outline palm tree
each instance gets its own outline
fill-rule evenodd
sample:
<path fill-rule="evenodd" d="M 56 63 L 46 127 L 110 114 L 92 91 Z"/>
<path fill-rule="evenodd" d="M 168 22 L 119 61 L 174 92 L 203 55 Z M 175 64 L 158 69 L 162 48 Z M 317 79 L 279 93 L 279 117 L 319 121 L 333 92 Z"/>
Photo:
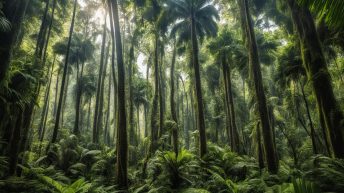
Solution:
<path fill-rule="evenodd" d="M 88 40 L 83 40 L 85 41 L 82 41 L 76 45 L 74 46 L 77 46 L 77 50 L 72 52 L 76 52 L 75 58 L 77 74 L 76 91 L 75 112 L 75 119 L 73 132 L 76 136 L 80 134 L 79 122 L 80 118 L 80 111 L 81 101 L 83 93 L 83 86 L 82 81 L 84 74 L 85 62 L 91 58 L 94 50 L 94 47 L 92 43 Z M 81 62 L 81 70 L 79 66 Z M 74 53 L 71 54 L 74 56 Z"/>
<path fill-rule="evenodd" d="M 139 120 L 139 114 L 140 106 L 142 105 L 146 105 L 147 102 L 148 104 L 148 99 L 146 98 L 146 94 L 148 89 L 148 85 L 146 84 L 146 80 L 143 78 L 139 77 L 134 79 L 133 84 L 133 103 L 136 107 L 137 125 L 137 136 L 139 140 L 140 138 L 140 132 L 141 134 Z"/>
<path fill-rule="evenodd" d="M 260 118 L 260 122 L 262 130 L 264 146 L 267 163 L 269 172 L 273 173 L 277 173 L 278 169 L 278 161 L 274 142 L 272 129 L 270 121 L 269 116 L 266 99 L 262 79 L 261 68 L 260 63 L 257 43 L 252 21 L 249 8 L 248 1 L 246 0 L 238 0 L 240 11 L 241 18 L 242 28 L 246 42 L 245 43 L 248 52 L 249 64 L 253 78 L 255 95 L 257 103 L 258 111 Z"/>
<path fill-rule="evenodd" d="M 217 32 L 217 25 L 214 18 L 219 19 L 218 13 L 214 6 L 210 4 L 207 0 L 169 0 L 167 3 L 168 7 L 167 8 L 170 13 L 170 15 L 175 16 L 173 25 L 172 33 L 179 33 L 179 38 L 182 42 L 182 38 L 190 43 L 192 48 L 191 51 L 195 80 L 196 102 L 197 116 L 198 126 L 200 137 L 200 156 L 203 157 L 207 152 L 205 124 L 203 101 L 202 92 L 199 58 L 198 38 L 202 39 L 205 36 L 215 36 Z"/>
<path fill-rule="evenodd" d="M 232 146 L 233 151 L 239 152 L 239 136 L 236 123 L 234 106 L 232 89 L 231 76 L 231 68 L 232 64 L 227 63 L 232 61 L 233 55 L 232 51 L 237 48 L 234 47 L 238 44 L 232 37 L 235 35 L 224 29 L 220 34 L 217 39 L 214 39 L 208 46 L 209 50 L 215 55 L 219 63 L 221 63 L 222 67 L 224 81 L 226 100 L 225 104 L 227 108 L 227 120 L 229 124 L 230 141 L 231 148 Z"/>

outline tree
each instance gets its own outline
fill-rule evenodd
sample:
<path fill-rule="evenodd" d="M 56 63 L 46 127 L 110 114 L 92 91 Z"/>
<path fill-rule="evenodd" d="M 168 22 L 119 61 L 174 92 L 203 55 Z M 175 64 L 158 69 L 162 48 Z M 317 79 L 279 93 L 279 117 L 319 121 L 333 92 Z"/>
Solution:
<path fill-rule="evenodd" d="M 74 30 L 75 19 L 76 13 L 77 4 L 77 0 L 75 0 L 74 3 L 73 14 L 70 28 L 68 40 L 67 48 L 66 52 L 65 61 L 63 69 L 62 81 L 61 85 L 60 92 L 59 100 L 57 110 L 55 124 L 53 134 L 51 141 L 51 143 L 55 143 L 56 142 L 59 128 L 61 114 L 63 99 L 64 93 L 63 91 L 65 87 L 67 74 L 68 68 L 68 64 L 70 52 L 71 42 Z M 48 148 L 49 150 L 49 145 Z"/>
<path fill-rule="evenodd" d="M 172 33 L 178 33 L 180 38 L 186 38 L 185 40 L 189 41 L 192 47 L 191 51 L 192 61 L 195 79 L 196 105 L 198 126 L 200 138 L 200 156 L 203 157 L 207 152 L 207 147 L 205 125 L 204 110 L 202 92 L 201 78 L 200 71 L 199 56 L 198 38 L 202 38 L 207 35 L 210 36 L 215 36 L 217 32 L 217 26 L 214 18 L 219 18 L 217 11 L 214 6 L 208 3 L 208 1 L 202 0 L 194 0 L 190 1 L 186 0 L 171 0 L 167 2 L 168 4 L 168 10 L 170 11 L 170 15 L 175 16 L 173 26 Z M 176 23 L 176 21 L 181 19 L 182 21 Z"/>
<path fill-rule="evenodd" d="M 269 172 L 273 173 L 277 173 L 278 169 L 278 161 L 275 147 L 274 143 L 273 134 L 269 117 L 265 94 L 262 80 L 262 76 L 257 45 L 255 34 L 253 27 L 252 20 L 249 9 L 248 0 L 238 0 L 240 11 L 242 26 L 242 31 L 245 36 L 245 42 L 248 52 L 249 64 L 253 78 L 255 95 L 258 107 L 258 112 L 260 117 L 263 139 L 264 148 L 266 153 L 266 159 Z"/>
<path fill-rule="evenodd" d="M 98 143 L 99 141 L 99 129 L 102 129 L 97 127 L 100 125 L 98 124 L 100 119 L 100 111 L 102 111 L 102 109 L 100 109 L 101 92 L 102 82 L 102 77 L 104 73 L 105 57 L 106 37 L 106 29 L 107 31 L 106 24 L 106 19 L 103 25 L 103 27 L 102 42 L 100 64 L 98 75 L 97 87 L 96 102 L 94 114 L 93 129 L 93 143 Z"/>
<path fill-rule="evenodd" d="M 223 31 L 219 34 L 218 38 L 213 40 L 208 46 L 209 50 L 211 50 L 215 56 L 218 62 L 221 63 L 223 73 L 223 77 L 224 87 L 226 97 L 225 98 L 225 102 L 227 109 L 227 120 L 229 124 L 228 132 L 230 133 L 230 144 L 234 152 L 239 152 L 239 144 L 240 144 L 236 121 L 233 98 L 231 78 L 231 66 L 233 65 L 228 63 L 233 61 L 233 55 L 232 51 L 237 48 L 234 47 L 239 43 L 232 39 L 234 35 L 227 31 Z"/>
<path fill-rule="evenodd" d="M 123 60 L 122 45 L 120 30 L 120 27 L 118 9 L 117 0 L 112 0 L 111 5 L 112 11 L 110 15 L 113 19 L 114 25 L 115 39 L 111 40 L 116 42 L 116 50 L 118 70 L 118 93 L 117 91 L 118 99 L 118 116 L 117 133 L 118 131 L 117 140 L 117 162 L 116 169 L 117 167 L 116 175 L 118 184 L 120 189 L 125 190 L 128 188 L 128 179 L 127 168 L 128 152 L 127 129 L 125 101 L 125 69 Z"/>

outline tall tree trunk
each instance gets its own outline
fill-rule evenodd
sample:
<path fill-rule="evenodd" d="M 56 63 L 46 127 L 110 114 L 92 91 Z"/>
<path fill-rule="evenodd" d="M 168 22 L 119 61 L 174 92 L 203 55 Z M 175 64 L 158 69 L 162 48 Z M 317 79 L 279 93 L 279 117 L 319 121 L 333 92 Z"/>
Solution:
<path fill-rule="evenodd" d="M 148 116 L 149 104 L 147 101 L 144 105 L 144 114 L 145 124 L 144 137 L 148 137 Z M 148 88 L 150 83 L 149 82 L 149 72 L 150 66 L 149 66 L 151 62 L 151 57 L 149 57 L 147 65 L 146 74 L 146 80 L 147 88 Z M 147 89 L 145 94 L 147 99 L 148 99 L 148 91 Z"/>
<path fill-rule="evenodd" d="M 255 95 L 257 103 L 262 128 L 263 140 L 264 147 L 266 154 L 266 158 L 268 169 L 270 173 L 278 173 L 278 161 L 276 151 L 274 144 L 273 134 L 269 117 L 265 94 L 263 84 L 257 44 L 255 34 L 253 27 L 252 20 L 249 10 L 248 1 L 246 0 L 239 0 L 240 11 L 242 16 L 243 26 L 244 27 L 243 32 L 245 32 L 246 38 L 246 44 L 248 52 L 249 60 L 249 64 L 253 78 Z"/>
<path fill-rule="evenodd" d="M 175 70 L 176 52 L 176 43 L 174 43 L 172 59 L 171 67 L 171 71 L 170 76 L 171 74 L 170 97 L 170 106 L 172 118 L 173 122 L 174 121 L 176 125 L 177 126 L 172 128 L 173 149 L 177 157 L 178 153 L 178 121 L 176 109 L 175 96 Z"/>
<path fill-rule="evenodd" d="M 45 65 L 47 57 L 48 49 L 48 45 L 50 40 L 52 27 L 53 25 L 55 10 L 57 2 L 57 0 L 55 0 L 53 1 L 51 17 L 50 22 L 48 27 L 48 31 L 45 43 L 43 47 L 43 55 L 42 62 L 43 66 Z"/>
<path fill-rule="evenodd" d="M 288 4 L 292 14 L 293 24 L 294 22 L 301 44 L 301 53 L 309 82 L 311 81 L 319 112 L 319 116 L 323 127 L 325 127 L 325 136 L 327 143 L 331 148 L 331 157 L 344 158 L 344 119 L 343 114 L 338 104 L 334 94 L 330 75 L 328 71 L 326 62 L 312 16 L 307 7 L 299 6 L 295 0 L 288 0 Z"/>
<path fill-rule="evenodd" d="M 109 51 L 110 45 L 109 47 L 108 45 L 107 50 L 105 57 L 104 66 L 101 83 L 100 97 L 98 113 L 97 133 L 98 139 L 99 141 L 99 136 L 101 136 L 101 132 L 104 126 L 103 121 L 104 123 L 104 113 L 103 109 L 104 105 L 104 100 L 105 80 L 107 69 L 108 63 Z"/>
<path fill-rule="evenodd" d="M 155 38 L 154 65 L 154 93 L 152 105 L 151 118 L 151 148 L 150 153 L 154 153 L 157 148 L 158 133 L 159 127 L 159 122 L 157 118 L 158 116 L 158 112 L 159 88 L 159 75 L 158 56 L 158 34 L 155 34 Z"/>
<path fill-rule="evenodd" d="M 231 137 L 231 146 L 233 150 L 233 151 L 238 152 L 240 151 L 239 146 L 240 142 L 239 141 L 239 135 L 237 129 L 236 121 L 235 118 L 235 114 L 233 98 L 232 90 L 231 77 L 231 70 L 229 65 L 227 62 L 226 54 L 223 53 L 222 60 L 222 64 L 224 81 L 226 97 L 226 105 L 228 113 L 230 126 L 231 132 L 230 131 Z"/>
<path fill-rule="evenodd" d="M 67 50 L 65 60 L 63 71 L 62 81 L 60 91 L 59 102 L 58 104 L 56 117 L 54 129 L 52 138 L 51 143 L 55 143 L 56 142 L 59 128 L 61 114 L 63 99 L 64 93 L 63 91 L 65 87 L 66 80 L 68 69 L 68 64 L 70 51 L 72 36 L 73 36 L 75 20 L 77 3 L 77 0 L 75 0 L 74 3 L 73 13 L 71 25 L 69 33 L 69 37 L 67 46 Z M 49 145 L 47 150 L 48 150 L 50 145 Z"/>
<path fill-rule="evenodd" d="M 117 168 L 116 177 L 118 185 L 120 190 L 127 190 L 128 186 L 127 166 L 128 156 L 127 126 L 126 114 L 125 103 L 125 69 L 123 60 L 122 49 L 122 44 L 120 30 L 119 18 L 117 0 L 113 0 L 112 3 L 113 16 L 114 26 L 116 45 L 117 58 L 118 68 L 118 121 L 117 152 Z"/>
<path fill-rule="evenodd" d="M 49 8 L 50 0 L 47 0 L 46 3 L 46 4 L 42 21 L 38 35 L 37 40 L 35 54 L 36 59 L 42 59 L 45 42 L 46 39 L 45 39 L 47 27 L 47 22 L 48 12 Z"/>
<path fill-rule="evenodd" d="M 105 144 L 110 145 L 110 137 L 109 137 L 110 135 L 109 130 L 110 132 L 109 126 L 110 128 L 110 114 L 111 98 L 111 88 L 112 84 L 111 77 L 112 76 L 110 73 L 108 78 L 109 80 L 108 85 L 107 102 L 106 119 L 105 121 L 106 125 L 105 124 L 104 140 Z"/>
<path fill-rule="evenodd" d="M 118 93 L 117 95 L 118 89 L 116 76 L 115 59 L 115 51 L 116 47 L 115 42 L 115 34 L 114 27 L 113 16 L 112 5 L 111 0 L 108 0 L 109 11 L 110 17 L 111 39 L 112 37 L 112 52 L 111 65 L 111 69 L 113 81 L 114 89 L 114 115 L 114 119 L 116 119 L 118 112 L 117 113 L 118 107 Z M 116 127 L 114 127 L 113 136 L 113 140 L 115 140 L 117 136 Z M 116 125 L 116 121 L 114 121 L 115 123 Z"/>
<path fill-rule="evenodd" d="M 98 128 L 99 124 L 98 123 L 100 117 L 99 114 L 100 110 L 103 110 L 99 108 L 100 104 L 101 93 L 102 77 L 104 69 L 104 62 L 106 41 L 106 29 L 107 31 L 106 24 L 106 19 L 103 26 L 102 44 L 101 51 L 100 69 L 99 67 L 98 77 L 97 88 L 96 101 L 94 113 L 93 130 L 93 143 L 98 143 L 99 141 L 99 131 L 97 131 L 101 128 Z M 105 17 L 107 17 L 107 14 L 105 14 Z"/>
<path fill-rule="evenodd" d="M 133 69 L 134 51 L 134 38 L 136 37 L 132 37 L 131 48 L 130 46 L 129 55 L 128 76 L 129 90 L 129 131 L 129 143 L 134 146 L 138 145 L 137 144 L 135 133 L 134 111 L 133 96 L 133 82 L 132 84 L 133 78 Z"/>
<path fill-rule="evenodd" d="M 195 80 L 196 102 L 197 115 L 197 119 L 200 138 L 199 137 L 200 147 L 200 157 L 203 157 L 207 152 L 207 147 L 206 134 L 205 125 L 204 110 L 203 103 L 202 90 L 200 72 L 200 67 L 198 55 L 199 50 L 197 36 L 195 19 L 193 15 L 195 14 L 193 13 L 192 12 L 191 25 L 192 55 L 193 66 L 194 70 Z"/>
<path fill-rule="evenodd" d="M 159 132 L 159 137 L 160 139 L 165 132 L 164 130 L 165 112 L 165 91 L 164 74 L 163 67 L 164 61 L 163 63 L 164 53 L 164 45 L 162 41 L 160 44 L 161 49 L 160 50 L 160 57 L 159 76 L 159 115 L 159 119 L 160 123 Z"/>
<path fill-rule="evenodd" d="M 38 129 L 39 129 L 38 134 L 39 132 L 39 138 L 40 138 L 43 132 L 44 128 L 44 124 L 46 117 L 47 111 L 49 110 L 48 106 L 48 102 L 50 93 L 50 90 L 52 78 L 56 57 L 54 57 L 54 60 L 52 66 L 50 70 L 48 82 L 48 85 L 47 83 L 44 99 L 44 103 L 41 114 L 41 118 L 40 123 Z"/>

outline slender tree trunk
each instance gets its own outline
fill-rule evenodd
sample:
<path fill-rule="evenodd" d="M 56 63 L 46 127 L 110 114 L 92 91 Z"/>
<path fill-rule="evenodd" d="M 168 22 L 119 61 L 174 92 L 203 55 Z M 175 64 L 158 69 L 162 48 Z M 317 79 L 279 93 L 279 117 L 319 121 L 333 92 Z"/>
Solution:
<path fill-rule="evenodd" d="M 139 145 L 141 136 L 140 120 L 140 105 L 137 105 L 136 110 L 137 125 L 137 133 L 136 131 L 137 135 L 137 140 L 138 138 L 137 142 Z"/>
<path fill-rule="evenodd" d="M 49 8 L 50 0 L 47 0 L 46 3 L 46 4 L 42 21 L 38 35 L 36 46 L 35 55 L 36 59 L 42 59 L 45 42 L 46 39 L 45 39 L 47 27 L 47 20 L 48 12 Z"/>
<path fill-rule="evenodd" d="M 226 105 L 228 114 L 228 118 L 230 125 L 231 132 L 230 130 L 231 137 L 230 135 L 231 141 L 231 146 L 234 152 L 239 152 L 239 144 L 240 144 L 239 140 L 239 136 L 235 119 L 235 115 L 233 98 L 231 80 L 231 74 L 230 76 L 231 71 L 229 66 L 227 62 L 226 54 L 223 53 L 222 60 L 222 67 L 225 87 L 226 99 Z"/>
<path fill-rule="evenodd" d="M 129 61 L 128 72 L 129 94 L 129 135 L 130 140 L 129 141 L 131 145 L 136 146 L 137 144 L 135 133 L 134 128 L 135 130 L 134 113 L 133 94 L 133 82 L 132 84 L 133 76 L 133 69 L 134 51 L 134 36 L 131 43 L 131 46 L 129 52 Z"/>
<path fill-rule="evenodd" d="M 55 0 L 53 1 L 51 17 L 48 29 L 48 31 L 45 43 L 43 47 L 44 47 L 42 63 L 43 65 L 44 66 L 46 62 L 48 50 L 48 45 L 50 40 L 52 27 L 53 25 L 55 10 L 57 2 L 57 0 Z"/>
<path fill-rule="evenodd" d="M 56 57 L 54 57 L 53 65 L 52 66 L 50 70 L 48 82 L 48 85 L 47 83 L 44 99 L 44 103 L 41 114 L 41 118 L 39 126 L 39 132 L 38 130 L 39 136 L 41 136 L 44 129 L 44 123 L 46 119 L 46 115 L 48 110 L 48 103 L 50 92 L 50 90 L 52 78 L 54 68 Z"/>
<path fill-rule="evenodd" d="M 175 123 L 176 125 L 177 126 L 172 128 L 172 135 L 173 149 L 177 157 L 178 153 L 178 121 L 176 109 L 175 96 L 175 70 L 176 52 L 176 46 L 174 42 L 172 61 L 171 66 L 171 71 L 170 76 L 171 74 L 170 97 L 170 104 L 172 119 Z"/>
<path fill-rule="evenodd" d="M 314 154 L 318 154 L 318 152 L 316 144 L 316 135 L 314 126 L 311 116 L 309 107 L 307 98 L 305 94 L 304 87 L 304 85 L 301 85 L 301 81 L 300 84 L 302 94 L 306 109 L 307 115 L 309 122 L 309 124 L 311 131 L 310 133 L 312 142 L 313 152 Z"/>
<path fill-rule="evenodd" d="M 74 1 L 74 6 L 72 20 L 70 29 L 68 42 L 67 46 L 67 50 L 66 54 L 64 67 L 63 72 L 62 81 L 60 91 L 59 102 L 58 104 L 56 117 L 55 124 L 53 132 L 51 143 L 55 143 L 56 142 L 59 128 L 61 114 L 63 99 L 64 93 L 63 91 L 65 87 L 67 73 L 68 71 L 68 65 L 70 50 L 72 37 L 73 35 L 75 19 L 76 14 L 77 0 Z M 48 150 L 50 145 L 49 145 L 47 150 Z"/>
<path fill-rule="evenodd" d="M 110 73 L 108 78 L 109 80 L 108 85 L 107 102 L 106 119 L 105 123 L 106 123 L 105 127 L 104 138 L 104 142 L 108 145 L 110 145 L 110 137 L 109 137 L 110 135 L 109 130 L 110 132 L 109 126 L 110 128 L 110 114 L 111 98 L 111 88 L 112 84 L 111 77 L 112 76 Z"/>
<path fill-rule="evenodd" d="M 97 133 L 98 139 L 99 141 L 99 136 L 101 136 L 100 132 L 104 129 L 104 123 L 103 125 L 104 119 L 104 113 L 103 109 L 104 105 L 104 97 L 105 83 L 105 79 L 107 70 L 108 62 L 109 52 L 109 48 L 110 46 L 107 47 L 107 52 L 105 58 L 104 64 L 104 68 L 102 76 L 101 84 L 100 97 L 98 113 Z"/>
<path fill-rule="evenodd" d="M 249 10 L 248 1 L 246 0 L 239 0 L 239 4 L 243 22 L 244 26 L 243 32 L 245 32 L 246 38 L 246 44 L 248 52 L 249 58 L 249 65 L 251 69 L 251 73 L 253 76 L 255 95 L 258 107 L 259 114 L 261 122 L 264 148 L 266 153 L 266 157 L 268 169 L 270 173 L 278 173 L 278 161 L 276 151 L 274 144 L 273 134 L 269 117 L 268 110 L 266 102 L 266 97 L 264 91 L 260 64 L 258 51 L 256 39 L 255 34 L 253 27 L 252 20 Z"/>
<path fill-rule="evenodd" d="M 81 102 L 83 90 L 82 80 L 83 76 L 84 66 L 86 64 L 82 63 L 81 70 L 79 77 L 77 79 L 77 90 L 75 106 L 75 117 L 73 133 L 74 135 L 79 136 L 80 134 L 80 114 Z M 79 66 L 79 61 L 78 63 L 77 61 L 77 65 Z M 77 70 L 79 71 L 79 67 L 78 68 Z"/>
<path fill-rule="evenodd" d="M 57 106 L 58 97 L 59 87 L 59 81 L 61 70 L 63 68 L 59 68 L 58 73 L 56 76 L 56 80 L 55 91 L 55 97 L 54 101 L 53 114 L 54 120 L 56 116 Z"/>
<path fill-rule="evenodd" d="M 331 157 L 344 158 L 344 119 L 343 114 L 338 104 L 334 94 L 330 75 L 328 71 L 326 62 L 312 16 L 308 8 L 299 6 L 295 0 L 287 0 L 292 14 L 292 18 L 301 43 L 301 54 L 303 59 L 303 63 L 307 74 L 308 80 L 312 83 L 313 91 L 315 95 L 319 112 L 319 116 L 323 127 L 325 127 L 325 139 L 331 148 Z"/>
<path fill-rule="evenodd" d="M 192 14 L 191 29 L 192 49 L 192 57 L 194 72 L 195 78 L 196 98 L 197 116 L 198 126 L 200 138 L 199 137 L 200 143 L 200 157 L 203 157 L 207 152 L 207 144 L 205 126 L 205 120 L 204 116 L 202 90 L 200 72 L 200 66 L 198 56 L 199 49 L 198 48 L 198 44 L 195 19 L 193 15 L 195 14 L 193 12 Z"/>
<path fill-rule="evenodd" d="M 114 26 L 116 45 L 117 56 L 118 70 L 118 125 L 117 148 L 117 168 L 116 177 L 118 185 L 120 190 L 126 191 L 128 187 L 127 165 L 128 165 L 128 152 L 127 129 L 127 125 L 125 103 L 125 69 L 123 60 L 122 49 L 122 44 L 120 30 L 119 18 L 117 0 L 113 0 L 112 3 L 113 16 Z"/>
<path fill-rule="evenodd" d="M 95 108 L 94 112 L 93 131 L 93 143 L 98 143 L 99 141 L 99 131 L 97 131 L 101 128 L 98 128 L 99 124 L 98 123 L 100 117 L 99 114 L 100 110 L 103 110 L 99 108 L 100 104 L 101 93 L 102 77 L 104 69 L 104 59 L 105 55 L 106 39 L 106 29 L 107 31 L 106 24 L 106 19 L 105 22 L 103 26 L 102 44 L 101 51 L 101 55 L 100 66 L 98 74 L 97 91 Z M 107 17 L 107 14 L 104 15 Z"/>
<path fill-rule="evenodd" d="M 163 61 L 164 55 L 163 51 L 164 47 L 164 45 L 161 41 L 160 47 L 161 46 L 160 54 L 160 58 L 159 75 L 159 113 L 160 120 L 159 118 L 160 123 L 159 132 L 159 137 L 160 139 L 165 132 L 164 130 L 165 112 L 165 85 L 163 75 L 164 71 L 163 70 Z"/>
<path fill-rule="evenodd" d="M 144 105 L 144 114 L 145 124 L 144 137 L 148 137 L 148 114 L 149 104 L 147 101 Z M 151 57 L 149 57 L 147 66 L 146 75 L 146 80 L 147 88 L 149 88 L 149 71 L 150 67 L 149 65 L 151 61 Z M 147 89 L 145 94 L 147 99 L 148 99 L 148 89 Z"/>

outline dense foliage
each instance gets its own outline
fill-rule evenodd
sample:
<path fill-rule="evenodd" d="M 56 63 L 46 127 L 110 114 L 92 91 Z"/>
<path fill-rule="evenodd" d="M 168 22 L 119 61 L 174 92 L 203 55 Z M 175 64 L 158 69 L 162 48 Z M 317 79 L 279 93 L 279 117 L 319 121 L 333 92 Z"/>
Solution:
<path fill-rule="evenodd" d="M 343 29 L 344 3 L 338 0 L 72 0 L 0 0 L 0 192 L 85 193 L 129 192 L 138 193 L 172 192 L 187 193 L 297 193 L 344 192 L 344 52 Z"/>

